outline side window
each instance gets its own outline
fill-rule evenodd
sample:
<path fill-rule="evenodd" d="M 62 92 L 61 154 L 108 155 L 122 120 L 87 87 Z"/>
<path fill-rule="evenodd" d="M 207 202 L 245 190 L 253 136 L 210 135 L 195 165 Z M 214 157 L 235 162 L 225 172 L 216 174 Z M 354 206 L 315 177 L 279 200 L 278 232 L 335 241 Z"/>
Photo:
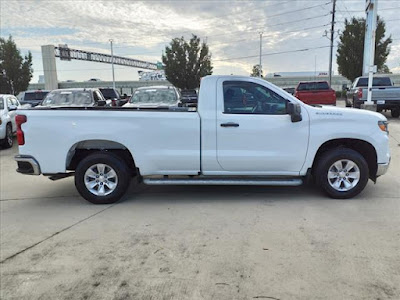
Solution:
<path fill-rule="evenodd" d="M 15 97 L 11 97 L 11 101 L 13 105 L 18 106 L 19 106 L 19 102 L 18 101 Z"/>
<path fill-rule="evenodd" d="M 278 115 L 286 114 L 286 104 L 288 101 L 281 96 L 269 89 L 256 83 L 241 81 L 226 81 L 223 83 L 224 105 L 224 113 L 229 114 L 255 114 Z"/>
<path fill-rule="evenodd" d="M 93 93 L 94 101 L 96 102 L 102 99 L 101 98 L 100 96 L 99 96 L 97 91 L 94 91 Z"/>
<path fill-rule="evenodd" d="M 8 97 L 7 100 L 7 106 L 9 109 L 12 104 L 13 104 L 11 100 L 11 97 Z"/>

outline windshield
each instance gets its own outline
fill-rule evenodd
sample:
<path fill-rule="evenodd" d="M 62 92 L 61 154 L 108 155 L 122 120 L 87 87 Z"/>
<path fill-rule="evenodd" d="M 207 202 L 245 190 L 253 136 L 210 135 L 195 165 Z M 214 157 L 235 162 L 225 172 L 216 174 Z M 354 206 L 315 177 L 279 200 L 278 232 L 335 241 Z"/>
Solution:
<path fill-rule="evenodd" d="M 41 91 L 37 91 L 35 92 L 25 92 L 24 100 L 28 100 L 26 101 L 33 100 L 43 100 L 46 96 L 49 93 L 47 92 Z"/>
<path fill-rule="evenodd" d="M 103 95 L 105 99 L 120 99 L 120 94 L 119 96 L 118 92 L 113 89 L 109 88 L 103 89 L 104 88 L 100 88 L 100 90 Z"/>
<path fill-rule="evenodd" d="M 315 90 L 328 90 L 330 89 L 328 83 L 326 82 L 308 82 L 306 83 L 300 83 L 297 89 L 298 91 Z"/>
<path fill-rule="evenodd" d="M 0 97 L 0 110 L 3 110 L 4 108 L 4 101 L 2 97 Z"/>
<path fill-rule="evenodd" d="M 93 102 L 91 97 L 91 93 L 88 91 L 51 91 L 46 97 L 42 103 L 43 106 L 84 106 L 91 105 Z"/>
<path fill-rule="evenodd" d="M 375 86 L 392 86 L 392 83 L 389 77 L 375 77 L 377 78 L 373 78 L 373 82 L 372 85 Z M 368 85 L 368 78 L 366 77 L 364 78 L 359 78 L 358 82 L 357 83 L 357 87 L 367 87 Z"/>
<path fill-rule="evenodd" d="M 174 90 L 172 89 L 165 89 L 167 88 L 159 89 L 154 89 L 148 88 L 150 89 L 142 89 L 135 91 L 131 98 L 130 103 L 141 104 L 161 104 L 159 103 L 171 105 L 177 104 L 176 103 L 178 99 L 176 94 Z"/>

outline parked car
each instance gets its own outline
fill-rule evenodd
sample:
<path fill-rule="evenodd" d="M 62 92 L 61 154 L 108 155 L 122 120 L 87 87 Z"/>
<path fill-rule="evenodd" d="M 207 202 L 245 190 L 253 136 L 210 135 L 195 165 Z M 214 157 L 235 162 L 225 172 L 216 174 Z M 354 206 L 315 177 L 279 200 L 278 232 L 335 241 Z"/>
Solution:
<path fill-rule="evenodd" d="M 181 100 L 180 101 L 183 107 L 184 106 L 188 106 L 186 107 L 193 106 L 197 106 L 198 98 L 197 91 L 194 89 L 189 89 L 187 90 L 181 90 L 180 92 L 181 96 Z"/>
<path fill-rule="evenodd" d="M 42 102 L 40 106 L 43 107 L 63 107 L 70 106 L 77 107 L 82 106 L 86 107 L 97 106 L 111 106 L 111 100 L 106 100 L 103 96 L 99 89 L 95 88 L 73 88 L 69 89 L 59 89 L 51 91 Z"/>
<path fill-rule="evenodd" d="M 102 93 L 105 99 L 110 100 L 112 101 L 111 105 L 114 106 L 121 106 L 127 103 L 128 99 L 128 95 L 127 97 L 125 93 L 122 97 L 118 91 L 119 90 L 113 89 L 115 88 L 100 87 L 99 89 L 101 93 Z"/>
<path fill-rule="evenodd" d="M 377 111 L 390 110 L 392 117 L 398 118 L 400 115 L 400 87 L 395 87 L 390 77 L 382 77 L 373 77 L 372 88 L 372 99 L 373 103 L 377 105 Z M 359 108 L 367 101 L 368 87 L 368 77 L 357 77 L 354 81 L 350 89 L 348 89 L 346 100 L 346 106 L 350 107 Z"/>
<path fill-rule="evenodd" d="M 19 94 L 19 100 L 21 104 L 21 105 L 28 104 L 34 107 L 40 104 L 46 96 L 50 91 L 48 90 L 29 90 Z"/>
<path fill-rule="evenodd" d="M 102 204 L 115 202 L 123 196 L 133 177 L 149 185 L 261 185 L 296 186 L 313 178 L 330 197 L 343 199 L 353 197 L 362 191 L 370 178 L 375 181 L 388 170 L 390 160 L 389 141 L 387 127 L 387 119 L 381 114 L 374 112 L 325 106 L 309 106 L 276 86 L 260 78 L 237 76 L 203 76 L 200 88 L 198 109 L 179 107 L 175 109 L 160 109 L 157 105 L 148 109 L 127 108 L 105 112 L 105 108 L 39 109 L 20 110 L 17 117 L 19 153 L 16 157 L 19 173 L 36 175 L 43 174 L 54 179 L 75 176 L 75 184 L 80 194 L 90 202 Z M 144 95 L 148 101 L 153 93 L 158 94 L 158 89 L 148 87 L 140 90 L 134 95 L 135 101 Z M 163 91 L 170 95 L 175 89 L 163 87 Z"/>
<path fill-rule="evenodd" d="M 315 104 L 330 105 L 336 105 L 336 95 L 335 90 L 331 89 L 327 81 L 310 81 L 308 82 L 300 82 L 297 86 L 295 90 L 294 96 L 302 101 L 307 104 L 311 105 Z"/>
<path fill-rule="evenodd" d="M 179 106 L 180 102 L 180 97 L 178 89 L 174 87 L 170 86 L 149 86 L 145 87 L 141 87 L 135 90 L 133 94 L 128 103 L 125 104 L 124 107 L 137 108 L 163 108 L 168 107 Z"/>
<path fill-rule="evenodd" d="M 0 143 L 4 148 L 9 148 L 13 146 L 13 137 L 16 132 L 17 128 L 15 119 L 16 111 L 21 106 L 18 100 L 15 96 L 8 94 L 0 94 Z"/>
<path fill-rule="evenodd" d="M 97 78 L 92 78 L 87 81 L 89 82 L 96 82 L 103 81 L 101 79 Z"/>

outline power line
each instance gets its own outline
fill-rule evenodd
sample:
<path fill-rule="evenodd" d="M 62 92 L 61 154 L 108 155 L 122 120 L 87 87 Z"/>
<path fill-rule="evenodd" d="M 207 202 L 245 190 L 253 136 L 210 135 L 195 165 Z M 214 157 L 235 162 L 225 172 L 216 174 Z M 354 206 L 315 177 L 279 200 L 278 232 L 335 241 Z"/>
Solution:
<path fill-rule="evenodd" d="M 261 56 L 268 56 L 282 54 L 298 52 L 302 52 L 307 51 L 318 49 L 326 48 L 330 47 L 329 45 L 327 46 L 323 46 L 310 48 L 306 48 L 293 50 L 283 51 L 279 52 L 267 53 L 262 54 Z M 252 56 L 248 56 L 229 58 L 225 59 L 213 60 L 214 61 L 228 61 L 232 60 L 245 59 L 250 58 L 259 57 L 259 55 L 250 55 Z"/>
<path fill-rule="evenodd" d="M 287 31 L 283 31 L 279 32 L 279 34 L 294 33 L 301 32 L 313 29 L 320 28 L 322 29 L 327 26 L 331 24 L 330 23 L 326 23 L 328 24 L 314 26 L 306 28 L 302 28 L 294 30 Z M 210 47 L 215 45 L 231 43 L 245 41 L 255 41 L 256 38 L 250 39 L 246 38 L 248 39 L 242 39 L 240 40 L 223 42 L 214 44 L 215 43 L 210 43 Z M 268 34 L 263 34 L 264 37 L 273 36 L 277 35 L 275 34 L 277 33 L 266 33 Z"/>
<path fill-rule="evenodd" d="M 393 7 L 391 8 L 382 8 L 378 9 L 378 11 L 393 10 L 400 9 L 400 7 Z M 348 13 L 353 12 L 357 13 L 361 13 L 364 12 L 365 14 L 365 10 L 347 10 Z M 344 12 L 342 11 L 337 11 L 340 12 Z"/>
<path fill-rule="evenodd" d="M 302 19 L 298 19 L 298 20 L 281 23 L 275 24 L 269 25 L 271 26 L 256 29 L 246 30 L 232 31 L 228 33 L 229 34 L 231 34 L 239 32 L 258 32 L 260 31 L 269 29 L 270 27 L 274 27 L 276 26 L 290 24 L 308 20 L 324 17 L 329 15 L 331 13 L 327 13 L 327 14 L 311 17 L 306 18 Z M 227 33 L 223 33 L 225 34 L 220 34 L 208 36 L 206 37 L 211 38 L 209 37 L 223 36 L 227 34 Z"/>
<path fill-rule="evenodd" d="M 298 9 L 288 11 L 276 14 L 263 16 L 263 18 L 270 18 L 287 14 L 289 14 L 314 8 L 324 6 L 330 4 L 330 2 L 320 4 L 306 7 Z M 212 37 L 221 36 L 238 32 L 244 32 L 242 31 L 230 31 L 232 32 L 227 33 L 212 35 L 206 35 L 208 39 L 209 38 Z M 125 40 L 123 43 L 137 42 L 137 40 L 133 41 L 134 40 Z M 246 23 L 248 23 L 255 20 L 259 20 L 259 18 L 252 18 L 254 19 L 247 20 Z M 258 28 L 251 31 L 258 32 L 263 29 L 262 28 Z M 181 33 L 184 32 L 191 32 L 194 30 L 190 30 L 186 31 L 181 31 Z M 215 24 L 209 27 L 211 28 L 215 29 Z M 171 41 L 166 41 L 168 42 L 159 42 L 162 43 L 168 43 Z M 244 31 L 249 33 L 249 30 Z M 229 14 L 225 15 L 229 17 Z M 209 28 L 208 27 L 204 27 L 207 28 Z"/>

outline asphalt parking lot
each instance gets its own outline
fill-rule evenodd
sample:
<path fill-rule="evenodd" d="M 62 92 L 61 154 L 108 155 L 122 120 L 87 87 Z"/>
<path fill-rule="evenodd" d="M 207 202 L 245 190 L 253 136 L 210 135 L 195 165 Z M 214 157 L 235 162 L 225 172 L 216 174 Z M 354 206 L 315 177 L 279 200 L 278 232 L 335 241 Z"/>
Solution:
<path fill-rule="evenodd" d="M 327 198 L 317 190 L 309 187 L 283 188 L 251 187 L 132 187 L 122 201 L 113 205 L 96 206 L 87 202 L 76 193 L 72 178 L 53 182 L 42 176 L 26 176 L 16 173 L 13 157 L 17 152 L 17 147 L 0 150 L 1 228 L 1 299 L 376 299 L 400 299 L 400 119 L 389 119 L 390 141 L 392 161 L 388 174 L 378 179 L 376 186 L 370 181 L 362 194 L 351 200 L 335 200 Z"/>

